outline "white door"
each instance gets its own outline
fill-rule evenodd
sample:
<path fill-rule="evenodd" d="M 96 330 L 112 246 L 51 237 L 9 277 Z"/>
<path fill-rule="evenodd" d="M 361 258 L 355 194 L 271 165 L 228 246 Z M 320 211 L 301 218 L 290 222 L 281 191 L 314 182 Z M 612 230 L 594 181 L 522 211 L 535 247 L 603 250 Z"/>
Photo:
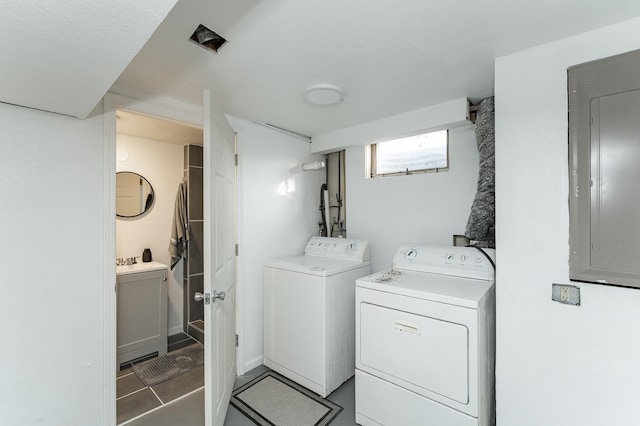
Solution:
<path fill-rule="evenodd" d="M 116 213 L 125 216 L 135 216 L 142 212 L 140 208 L 140 177 L 132 173 L 116 173 Z"/>
<path fill-rule="evenodd" d="M 235 162 L 235 142 L 234 132 L 224 116 L 216 106 L 216 102 L 209 90 L 204 90 L 204 97 L 204 248 L 204 292 L 214 296 L 215 292 L 225 292 L 224 300 L 212 298 L 211 303 L 204 306 L 205 326 L 205 423 L 208 426 L 223 426 L 236 374 L 235 349 Z"/>

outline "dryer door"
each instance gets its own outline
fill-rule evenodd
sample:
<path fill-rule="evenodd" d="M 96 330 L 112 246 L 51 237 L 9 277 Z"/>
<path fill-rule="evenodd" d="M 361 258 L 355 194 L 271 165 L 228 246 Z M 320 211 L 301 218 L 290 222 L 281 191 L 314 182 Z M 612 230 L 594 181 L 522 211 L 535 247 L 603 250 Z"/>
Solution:
<path fill-rule="evenodd" d="M 356 326 L 356 364 L 359 369 L 473 416 L 477 416 L 477 368 L 477 310 L 394 294 L 356 287 Z"/>
<path fill-rule="evenodd" d="M 467 328 L 462 325 L 412 313 L 365 303 L 361 307 L 361 360 L 362 364 L 391 376 L 436 393 L 464 404 L 468 403 L 468 337 Z"/>

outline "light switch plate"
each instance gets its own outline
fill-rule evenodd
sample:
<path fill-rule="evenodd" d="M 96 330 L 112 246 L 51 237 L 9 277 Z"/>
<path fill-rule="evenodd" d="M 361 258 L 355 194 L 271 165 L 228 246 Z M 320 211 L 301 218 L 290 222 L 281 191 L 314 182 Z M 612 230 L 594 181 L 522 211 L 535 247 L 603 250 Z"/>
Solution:
<path fill-rule="evenodd" d="M 552 283 L 552 300 L 560 303 L 573 305 L 576 306 L 580 306 L 580 288 L 576 286 L 572 285 L 562 284 L 558 284 Z"/>

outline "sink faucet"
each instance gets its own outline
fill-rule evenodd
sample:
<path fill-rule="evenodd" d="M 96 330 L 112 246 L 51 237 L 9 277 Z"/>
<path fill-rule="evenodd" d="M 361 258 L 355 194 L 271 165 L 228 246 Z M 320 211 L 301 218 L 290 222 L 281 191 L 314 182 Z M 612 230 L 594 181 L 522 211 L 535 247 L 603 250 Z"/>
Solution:
<path fill-rule="evenodd" d="M 132 265 L 137 264 L 136 258 L 140 256 L 135 256 L 137 257 L 121 258 L 117 258 L 116 261 L 116 265 L 119 266 L 128 265 Z"/>

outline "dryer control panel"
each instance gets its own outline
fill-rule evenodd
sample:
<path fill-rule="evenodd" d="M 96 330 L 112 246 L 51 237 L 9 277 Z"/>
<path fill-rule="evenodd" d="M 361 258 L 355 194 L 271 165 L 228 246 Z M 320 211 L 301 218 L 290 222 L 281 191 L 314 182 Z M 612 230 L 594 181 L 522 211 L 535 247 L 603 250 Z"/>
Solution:
<path fill-rule="evenodd" d="M 394 257 L 393 264 L 394 269 L 432 273 L 468 278 L 488 280 L 494 280 L 495 276 L 494 266 L 495 262 L 495 249 L 479 249 L 472 247 L 446 246 L 429 246 L 405 244 L 399 247 Z"/>
<path fill-rule="evenodd" d="M 305 256 L 325 257 L 335 259 L 340 259 L 359 262 L 364 262 L 369 261 L 369 244 L 367 240 L 363 240 L 344 238 L 320 237 L 312 237 L 305 247 Z"/>

